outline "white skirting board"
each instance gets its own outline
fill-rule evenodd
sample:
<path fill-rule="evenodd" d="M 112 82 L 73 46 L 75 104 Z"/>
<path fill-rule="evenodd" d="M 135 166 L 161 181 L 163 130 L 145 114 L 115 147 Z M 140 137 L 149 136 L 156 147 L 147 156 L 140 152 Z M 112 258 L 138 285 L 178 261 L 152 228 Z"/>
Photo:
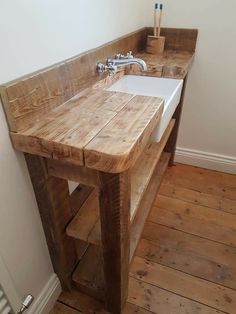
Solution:
<path fill-rule="evenodd" d="M 56 274 L 53 274 L 48 281 L 42 290 L 40 294 L 34 301 L 27 312 L 29 314 L 48 314 L 53 307 L 61 292 L 62 291 L 60 283 L 58 278 Z"/>
<path fill-rule="evenodd" d="M 236 157 L 227 156 L 223 155 L 219 155 L 196 150 L 194 150 L 183 148 L 178 147 L 176 150 L 175 157 L 175 161 L 181 163 L 195 166 L 209 169 L 228 173 L 235 174 L 236 174 Z"/>

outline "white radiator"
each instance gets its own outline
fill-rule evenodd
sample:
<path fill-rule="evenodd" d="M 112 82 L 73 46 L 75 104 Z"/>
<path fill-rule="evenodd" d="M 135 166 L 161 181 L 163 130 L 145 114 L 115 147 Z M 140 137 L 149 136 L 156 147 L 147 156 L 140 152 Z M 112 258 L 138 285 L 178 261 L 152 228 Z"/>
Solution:
<path fill-rule="evenodd" d="M 0 286 L 0 314 L 13 314 L 14 312 L 11 307 L 5 294 L 3 289 L 1 285 Z"/>

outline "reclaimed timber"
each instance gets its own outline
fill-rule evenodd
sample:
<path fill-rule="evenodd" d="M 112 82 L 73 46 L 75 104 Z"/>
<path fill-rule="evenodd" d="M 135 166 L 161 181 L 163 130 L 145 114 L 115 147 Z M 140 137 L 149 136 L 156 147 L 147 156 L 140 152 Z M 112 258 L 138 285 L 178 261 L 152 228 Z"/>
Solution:
<path fill-rule="evenodd" d="M 71 211 L 68 184 L 66 180 L 55 178 L 48 175 L 46 165 L 44 158 L 28 154 L 24 154 L 29 171 L 35 194 L 44 229 L 49 250 L 54 269 L 57 274 L 64 289 L 70 288 L 71 284 L 71 274 L 77 262 L 77 258 L 75 244 L 74 240 L 65 234 L 65 227 L 73 217 L 73 211 Z"/>
<path fill-rule="evenodd" d="M 149 216 L 150 221 L 185 232 L 205 238 L 231 246 L 236 246 L 236 215 L 228 213 L 226 216 L 224 212 L 207 207 L 189 203 L 184 201 L 171 198 L 159 195 L 156 200 L 155 205 Z"/>
<path fill-rule="evenodd" d="M 160 158 L 163 150 L 174 126 L 176 120 L 171 120 L 160 142 L 158 143 L 152 143 L 147 146 L 142 154 L 137 161 L 135 166 L 131 170 L 131 196 L 130 219 L 132 224 L 137 211 L 138 211 L 144 195 L 152 178 L 153 178 L 153 174 Z M 91 194 L 78 213 L 68 226 L 66 231 L 69 236 L 94 244 L 101 244 L 101 232 L 99 216 L 99 209 L 98 196 L 96 192 Z M 132 251 L 136 247 L 137 241 L 136 243 L 137 236 L 134 236 L 134 239 L 132 247 Z M 151 196 L 148 200 L 151 204 L 155 195 L 153 195 L 153 199 Z M 146 209 L 150 209 L 150 206 L 146 205 L 147 201 L 144 201 Z M 160 183 L 158 178 L 155 183 L 158 187 Z M 164 172 L 161 168 L 158 172 L 163 174 Z M 161 162 L 161 167 L 166 165 L 162 162 Z M 162 169 L 165 170 L 165 167 Z"/>
<path fill-rule="evenodd" d="M 144 228 L 143 237 L 136 251 L 136 255 L 149 260 L 172 268 L 215 283 L 232 289 L 236 290 L 236 273 L 235 262 L 236 248 L 232 247 L 193 235 L 154 223 L 150 222 L 147 222 Z"/>
<path fill-rule="evenodd" d="M 100 186 L 99 175 L 98 171 L 81 166 L 75 165 L 67 162 L 63 162 L 60 160 L 51 159 L 47 159 L 47 165 L 49 174 L 53 176 L 65 179 L 83 184 L 87 186 L 94 187 L 98 187 Z"/>
<path fill-rule="evenodd" d="M 146 27 L 117 39 L 104 45 L 76 56 L 52 66 L 23 77 L 5 84 L 1 86 L 1 95 L 11 131 L 17 132 L 26 128 L 32 125 L 51 110 L 59 106 L 87 87 L 95 84 L 102 79 L 107 77 L 107 74 L 100 76 L 96 74 L 96 64 L 100 61 L 104 62 L 106 58 L 114 55 L 118 52 L 125 54 L 126 52 L 131 50 L 135 53 L 144 47 L 146 40 Z"/>
<path fill-rule="evenodd" d="M 196 29 L 191 29 L 171 28 L 167 28 L 163 27 L 162 29 L 161 27 L 161 36 L 162 36 L 166 37 L 165 44 L 165 50 L 171 50 L 182 51 L 195 52 L 198 34 L 198 30 Z M 153 28 L 148 27 L 147 31 L 148 35 L 153 33 Z"/>
<path fill-rule="evenodd" d="M 73 215 L 77 214 L 78 210 L 80 209 L 83 204 L 87 199 L 91 192 L 92 192 L 93 188 L 90 187 L 82 184 L 79 184 L 73 192 L 71 193 L 70 198 L 70 204 Z"/>
<path fill-rule="evenodd" d="M 85 241 L 86 242 L 96 244 L 101 244 L 101 232 L 98 236 L 98 238 L 95 238 L 92 234 L 93 234 L 94 228 L 98 221 L 100 225 L 99 208 L 98 193 L 97 191 L 93 191 L 89 196 L 80 209 L 75 217 L 70 223 L 67 227 L 66 232 L 68 235 L 76 239 Z M 92 235 L 92 239 L 91 240 L 91 235 Z"/>
<path fill-rule="evenodd" d="M 80 291 L 100 300 L 104 300 L 105 292 L 105 285 L 103 271 L 103 261 L 101 248 L 97 246 L 93 245 L 89 245 L 89 246 L 85 253 L 82 257 L 81 260 L 72 275 L 72 279 L 75 285 Z"/>
<path fill-rule="evenodd" d="M 140 203 L 136 214 L 132 222 L 131 228 L 130 251 L 130 263 L 131 263 L 135 253 L 138 243 L 140 240 L 143 230 L 146 221 L 153 204 L 161 183 L 164 174 L 168 166 L 170 155 L 167 153 L 163 153 L 152 175 L 149 185 L 146 190 Z"/>
<path fill-rule="evenodd" d="M 167 50 L 160 54 L 150 54 L 143 52 L 138 53 L 137 56 L 145 61 L 147 65 L 147 70 L 143 71 L 136 65 L 132 65 L 126 68 L 126 74 L 146 76 L 160 77 L 180 79 L 184 79 L 187 75 L 193 62 L 194 58 L 193 53 L 186 51 L 175 51 Z"/>
<path fill-rule="evenodd" d="M 145 282 L 136 279 L 132 277 L 130 279 L 130 293 L 128 299 L 129 302 L 141 307 L 153 313 L 164 314 L 168 313 L 181 314 L 197 313 L 212 314 L 221 314 L 226 313 L 201 304 L 197 302 L 183 297 L 165 290 L 159 288 L 159 287 L 151 285 Z"/>
<path fill-rule="evenodd" d="M 89 168 L 93 168 L 101 171 L 116 172 L 124 171 L 133 164 L 147 142 L 150 135 L 160 120 L 163 108 L 163 100 L 159 98 L 140 96 L 135 96 L 127 94 L 110 92 L 102 90 L 96 92 L 95 95 L 89 93 L 85 96 L 78 97 L 69 101 L 63 105 L 49 113 L 47 116 L 30 128 L 20 133 L 12 133 L 12 137 L 15 148 L 24 151 L 47 157 L 49 159 L 54 159 L 78 165 L 84 165 Z"/>
<path fill-rule="evenodd" d="M 173 131 L 169 139 L 165 148 L 165 152 L 166 151 L 171 153 L 170 166 L 173 166 L 176 148 L 177 141 L 179 129 L 181 118 L 184 100 L 186 88 L 187 81 L 187 77 L 184 79 L 183 86 L 180 101 L 173 115 L 173 117 L 176 121 Z"/>
<path fill-rule="evenodd" d="M 107 310 L 116 313 L 121 313 L 127 299 L 128 291 L 129 266 L 130 228 L 130 173 L 127 171 L 120 174 L 115 174 L 101 173 L 100 176 L 102 185 L 99 191 L 99 205 L 100 209 L 101 231 L 102 247 L 104 266 L 105 288 L 105 301 Z"/>
<path fill-rule="evenodd" d="M 224 312 L 231 313 L 232 308 L 236 308 L 236 291 L 202 279 L 189 275 L 185 273 L 147 260 L 136 256 L 131 267 L 130 276 L 131 276 L 139 280 L 158 287 L 189 299 L 193 300 Z"/>
<path fill-rule="evenodd" d="M 133 166 L 147 144 L 152 133 L 160 120 L 163 110 L 163 99 L 144 96 L 135 96 L 101 131 L 100 133 L 89 142 L 84 151 L 85 165 L 89 168 L 91 168 L 106 172 L 117 173 L 122 172 Z"/>
<path fill-rule="evenodd" d="M 154 171 L 169 137 L 173 129 L 176 121 L 172 119 L 166 129 L 159 143 L 151 143 L 145 148 L 144 152 L 137 161 L 135 165 L 131 171 L 131 221 L 133 220 L 139 207 L 139 203 L 140 203 L 145 192 L 148 186 Z"/>

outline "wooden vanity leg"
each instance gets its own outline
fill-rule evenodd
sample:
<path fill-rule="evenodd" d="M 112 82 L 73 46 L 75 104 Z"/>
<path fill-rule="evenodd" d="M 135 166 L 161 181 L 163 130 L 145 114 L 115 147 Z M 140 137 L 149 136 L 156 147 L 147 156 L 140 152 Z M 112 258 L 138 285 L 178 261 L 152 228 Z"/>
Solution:
<path fill-rule="evenodd" d="M 114 174 L 100 173 L 101 183 L 101 188 L 99 198 L 100 207 L 101 229 L 102 243 L 104 263 L 105 289 L 105 298 L 107 310 L 113 313 L 120 314 L 128 296 L 129 261 L 130 241 L 130 176 L 128 171 L 120 174 Z"/>
<path fill-rule="evenodd" d="M 173 117 L 176 121 L 173 129 L 165 148 L 165 151 L 171 153 L 171 157 L 169 162 L 169 166 L 173 166 L 174 164 L 174 160 L 176 148 L 177 141 L 180 123 L 183 105 L 186 87 L 187 79 L 187 75 L 184 80 L 183 85 L 180 101 L 180 102 L 176 109 L 174 114 Z"/>
<path fill-rule="evenodd" d="M 76 264 L 77 260 L 76 251 L 74 241 L 65 234 L 65 230 L 66 226 L 73 216 L 70 206 L 70 199 L 68 187 L 68 181 L 54 177 L 48 175 L 45 159 L 34 155 L 25 154 L 25 157 L 29 171 L 42 221 L 50 254 L 54 269 L 58 276 L 64 290 L 70 288 L 71 282 L 71 274 Z"/>

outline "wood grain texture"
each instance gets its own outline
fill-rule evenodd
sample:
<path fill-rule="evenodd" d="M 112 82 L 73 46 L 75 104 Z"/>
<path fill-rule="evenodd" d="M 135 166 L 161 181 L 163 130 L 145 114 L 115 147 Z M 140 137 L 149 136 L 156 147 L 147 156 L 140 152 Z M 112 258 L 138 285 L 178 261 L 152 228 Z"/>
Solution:
<path fill-rule="evenodd" d="M 166 226 L 205 238 L 207 238 L 217 242 L 232 246 L 236 246 L 236 215 L 232 214 L 225 215 L 225 213 L 211 208 L 194 204 L 190 204 L 187 202 L 163 196 L 158 196 L 152 212 L 150 213 L 149 220 Z"/>
<path fill-rule="evenodd" d="M 169 28 L 162 27 L 161 30 L 161 36 L 163 36 L 166 38 L 165 45 L 165 50 L 166 50 L 187 51 L 193 53 L 194 51 L 195 53 L 198 34 L 198 30 L 197 29 Z M 152 34 L 153 30 L 152 28 L 148 28 L 147 30 L 148 34 Z"/>
<path fill-rule="evenodd" d="M 118 173 L 126 170 L 132 167 L 147 144 L 152 133 L 160 120 L 163 110 L 163 100 L 159 98 L 140 96 L 135 96 L 116 116 L 111 122 L 106 125 L 101 131 L 86 147 L 84 151 L 85 165 L 89 168 L 93 168 L 105 172 Z"/>
<path fill-rule="evenodd" d="M 64 232 L 66 226 L 73 217 L 73 212 L 70 206 L 70 199 L 69 195 L 68 184 L 66 180 L 50 177 L 47 172 L 45 160 L 41 157 L 25 154 L 25 157 L 29 171 L 35 194 L 44 229 L 50 254 L 54 269 L 58 276 L 63 287 L 64 288 L 69 288 L 72 280 L 70 279 L 71 273 L 77 262 L 76 250 L 74 240 L 65 235 L 65 230 Z"/>
<path fill-rule="evenodd" d="M 160 158 L 164 148 L 171 133 L 175 124 L 175 120 L 171 120 L 164 133 L 159 143 L 153 142 L 146 146 L 145 150 L 137 161 L 135 165 L 131 170 L 131 221 L 134 219 L 136 212 L 139 207 L 139 203 L 141 202 L 143 194 L 144 194 L 149 184 L 151 178 L 153 174 L 155 168 Z"/>
<path fill-rule="evenodd" d="M 147 64 L 147 71 L 143 71 L 136 65 L 132 65 L 127 67 L 126 74 L 146 76 L 160 77 L 180 79 L 184 79 L 188 73 L 193 62 L 194 58 L 193 53 L 185 51 L 174 51 L 168 50 L 160 54 L 149 54 L 145 52 L 141 52 L 137 54 L 137 58 L 138 57 L 144 60 Z"/>
<path fill-rule="evenodd" d="M 101 245 L 101 230 L 96 238 L 93 233 L 94 233 L 95 226 L 97 222 L 100 224 L 99 208 L 98 193 L 97 191 L 93 191 L 89 196 L 82 206 L 79 210 L 78 213 L 75 217 L 67 227 L 66 232 L 71 237 L 85 241 L 89 243 L 97 244 Z M 92 234 L 92 239 L 91 237 Z"/>
<path fill-rule="evenodd" d="M 48 171 L 50 175 L 60 178 L 66 179 L 71 181 L 80 183 L 86 185 L 90 187 L 98 187 L 100 186 L 99 175 L 98 171 L 91 169 L 87 168 L 84 166 L 75 165 L 68 162 L 64 162 L 60 160 L 50 159 L 46 159 Z"/>
<path fill-rule="evenodd" d="M 185 187 L 182 187 L 176 184 L 167 183 L 164 181 L 162 185 L 160 190 L 160 194 L 166 196 L 185 201 L 189 203 L 197 205 L 204 206 L 215 209 L 225 212 L 236 214 L 236 200 L 232 200 L 220 195 L 215 195 L 206 193 L 193 189 L 189 189 Z"/>
<path fill-rule="evenodd" d="M 166 227 L 149 221 L 145 226 L 143 234 L 144 239 L 142 239 L 136 251 L 136 255 L 175 269 L 215 283 L 232 289 L 236 289 L 236 282 L 235 284 L 236 273 L 235 262 L 236 248 L 230 248 L 229 246 L 202 238 Z"/>
<path fill-rule="evenodd" d="M 129 302 L 137 305 L 153 313 L 164 314 L 168 313 L 181 314 L 197 313 L 200 314 L 222 314 L 225 313 L 204 305 L 202 305 L 195 301 L 193 301 L 178 295 L 165 290 L 163 290 L 158 287 L 148 284 L 144 282 L 131 277 L 130 280 L 130 292 L 128 300 Z"/>
<path fill-rule="evenodd" d="M 145 224 L 150 211 L 161 183 L 164 174 L 167 168 L 170 158 L 170 154 L 166 153 L 163 153 L 153 173 L 148 187 L 140 202 L 138 207 L 137 212 L 132 222 L 131 227 L 130 251 L 130 261 L 131 263 L 134 256 L 135 251 L 140 240 L 143 230 Z"/>
<path fill-rule="evenodd" d="M 81 260 L 73 273 L 72 278 L 74 283 L 79 290 L 84 293 L 100 300 L 104 300 L 105 294 L 105 285 L 103 267 L 103 263 L 102 252 L 100 247 L 94 245 L 90 245 L 81 259 Z"/>
<path fill-rule="evenodd" d="M 121 174 L 112 174 L 102 173 L 101 176 L 102 187 L 99 193 L 100 218 L 101 222 L 101 234 L 104 265 L 105 287 L 106 291 L 105 296 L 106 307 L 108 311 L 119 314 L 121 313 L 127 299 L 128 291 L 129 265 L 130 243 L 130 175 L 128 171 Z"/>
<path fill-rule="evenodd" d="M 74 96 L 85 88 L 96 83 L 107 76 L 98 76 L 96 72 L 96 64 L 100 61 L 104 61 L 107 57 L 115 55 L 118 52 L 125 53 L 131 50 L 135 53 L 140 50 L 145 45 L 146 35 L 146 28 L 144 28 L 115 40 L 95 49 L 86 52 L 45 69 L 39 71 L 5 84 L 1 88 L 1 95 L 8 119 L 10 130 L 16 132 L 26 128 L 35 123 L 35 121 L 39 120 L 52 109 L 57 107 Z"/>
<path fill-rule="evenodd" d="M 224 312 L 231 313 L 232 308 L 235 308 L 236 304 L 236 291 L 210 282 L 187 274 L 169 267 L 164 266 L 135 256 L 135 258 L 131 268 L 130 275 L 137 279 L 171 292 L 206 305 Z"/>

